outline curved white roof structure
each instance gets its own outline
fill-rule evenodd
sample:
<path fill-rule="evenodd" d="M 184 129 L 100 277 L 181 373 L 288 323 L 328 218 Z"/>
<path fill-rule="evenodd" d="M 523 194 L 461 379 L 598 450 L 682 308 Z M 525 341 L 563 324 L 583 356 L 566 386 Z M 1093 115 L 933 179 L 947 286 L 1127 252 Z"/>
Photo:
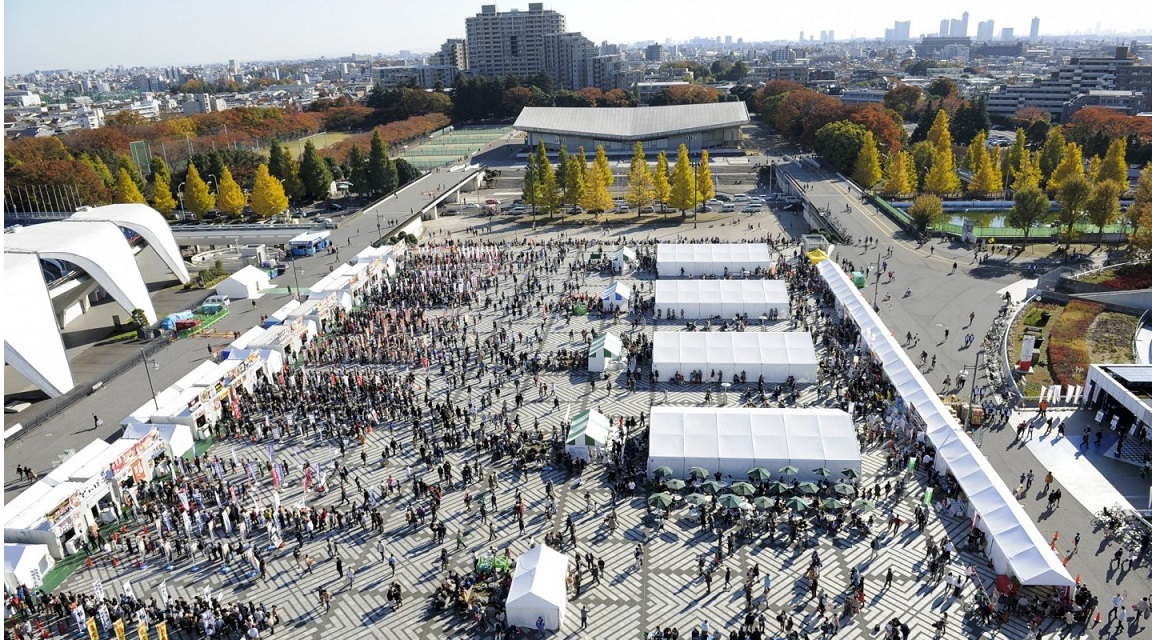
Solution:
<path fill-rule="evenodd" d="M 50 396 L 59 396 L 70 390 L 74 384 L 51 298 L 40 267 L 40 260 L 62 260 L 83 269 L 128 312 L 138 308 L 143 310 L 149 322 L 156 321 L 156 315 L 132 248 L 119 227 L 128 228 L 143 237 L 182 282 L 190 280 L 177 245 L 167 223 L 160 214 L 145 205 L 132 204 L 86 209 L 65 220 L 20 228 L 4 235 L 5 294 L 8 299 L 23 302 L 18 319 L 8 324 L 4 336 L 5 362 Z"/>

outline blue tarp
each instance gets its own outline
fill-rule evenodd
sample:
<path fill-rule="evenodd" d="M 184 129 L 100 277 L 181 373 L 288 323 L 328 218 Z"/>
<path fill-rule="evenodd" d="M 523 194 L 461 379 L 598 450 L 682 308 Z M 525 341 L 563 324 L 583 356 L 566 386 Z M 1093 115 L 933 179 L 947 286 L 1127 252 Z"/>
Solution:
<path fill-rule="evenodd" d="M 169 330 L 175 330 L 177 321 L 192 319 L 194 315 L 192 311 L 182 311 L 170 315 L 166 317 L 161 321 L 160 326 L 162 329 Z"/>

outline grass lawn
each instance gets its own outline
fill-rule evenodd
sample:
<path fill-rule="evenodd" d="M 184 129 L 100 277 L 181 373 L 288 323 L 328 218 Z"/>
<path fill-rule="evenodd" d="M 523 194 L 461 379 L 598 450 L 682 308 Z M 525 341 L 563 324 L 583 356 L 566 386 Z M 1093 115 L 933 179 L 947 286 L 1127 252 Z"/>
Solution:
<path fill-rule="evenodd" d="M 1040 317 L 1040 312 L 1048 311 L 1049 319 L 1043 326 L 1036 327 L 1039 331 L 1038 335 L 1035 331 L 1031 332 L 1043 338 L 1044 343 L 1041 352 L 1041 357 L 1030 373 L 1023 377 L 1021 388 L 1025 396 L 1036 397 L 1040 392 L 1040 388 L 1053 385 L 1047 362 L 1047 347 L 1052 327 L 1056 324 L 1063 309 L 1063 305 L 1040 302 L 1031 305 L 1018 316 L 1010 334 L 1011 338 L 1008 350 L 1011 365 L 1014 369 L 1020 360 L 1023 337 L 1028 326 L 1023 323 L 1027 320 L 1032 321 Z M 1017 381 L 1022 378 L 1017 374 Z"/>
<path fill-rule="evenodd" d="M 1088 342 L 1092 363 L 1101 363 L 1126 364 L 1135 362 L 1132 347 L 1132 338 L 1138 328 L 1139 319 L 1132 315 L 1105 311 L 1098 316 L 1088 330 Z"/>
<path fill-rule="evenodd" d="M 1138 264 L 1134 265 L 1124 265 L 1098 271 L 1085 275 L 1081 280 L 1085 282 L 1112 287 L 1119 290 L 1130 289 L 1139 289 L 1152 287 L 1152 264 Z"/>
<path fill-rule="evenodd" d="M 282 147 L 290 151 L 294 157 L 298 158 L 302 155 L 304 147 L 306 141 L 310 140 L 318 151 L 335 144 L 350 136 L 360 132 L 325 132 L 295 140 L 285 141 L 281 142 Z M 269 147 L 262 147 L 256 151 L 262 155 L 267 156 L 269 152 Z"/>

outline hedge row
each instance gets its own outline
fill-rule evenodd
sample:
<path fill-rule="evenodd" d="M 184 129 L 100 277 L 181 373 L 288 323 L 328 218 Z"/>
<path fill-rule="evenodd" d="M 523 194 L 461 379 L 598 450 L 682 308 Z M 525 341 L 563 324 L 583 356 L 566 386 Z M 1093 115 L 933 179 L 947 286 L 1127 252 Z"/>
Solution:
<path fill-rule="evenodd" d="M 1097 316 L 1105 309 L 1104 305 L 1077 300 L 1068 303 L 1051 330 L 1048 346 L 1048 359 L 1052 377 L 1056 384 L 1068 385 L 1080 382 L 1090 362 L 1090 354 L 1087 337 L 1088 329 Z M 1078 367 L 1082 369 L 1078 374 L 1076 370 Z"/>

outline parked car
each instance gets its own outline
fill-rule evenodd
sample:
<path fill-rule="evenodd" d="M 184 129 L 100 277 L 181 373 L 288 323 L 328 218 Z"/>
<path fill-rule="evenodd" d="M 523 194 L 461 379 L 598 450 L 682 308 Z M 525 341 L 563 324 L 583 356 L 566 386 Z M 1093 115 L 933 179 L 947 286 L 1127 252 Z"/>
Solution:
<path fill-rule="evenodd" d="M 568 209 L 567 212 L 568 215 L 573 215 L 582 214 L 586 211 L 582 207 L 578 206 L 575 206 Z"/>
<path fill-rule="evenodd" d="M 733 202 L 746 202 L 750 200 L 749 196 L 745 194 L 738 194 L 733 197 Z"/>
<path fill-rule="evenodd" d="M 639 212 L 642 213 L 654 213 L 655 211 L 655 207 L 650 205 L 649 206 L 645 206 L 640 208 Z"/>
<path fill-rule="evenodd" d="M 338 226 L 336 222 L 330 218 L 325 217 L 321 217 L 316 219 L 315 224 L 320 225 L 327 229 L 336 229 Z"/>
<path fill-rule="evenodd" d="M 723 212 L 735 212 L 735 204 L 731 203 L 725 203 L 720 211 Z"/>
<path fill-rule="evenodd" d="M 631 208 L 625 203 L 621 203 L 616 206 L 616 213 L 629 213 Z"/>
<path fill-rule="evenodd" d="M 230 306 L 230 300 L 229 296 L 217 294 L 208 297 L 203 304 L 204 306 L 215 305 L 226 307 Z"/>
<path fill-rule="evenodd" d="M 749 204 L 742 209 L 742 212 L 747 213 L 758 213 L 762 211 L 762 206 L 759 204 Z"/>
<path fill-rule="evenodd" d="M 327 205 L 327 209 L 331 211 L 340 211 L 344 210 L 344 206 L 336 202 L 332 202 Z"/>
<path fill-rule="evenodd" d="M 525 207 L 521 205 L 516 205 L 509 209 L 508 212 L 510 214 L 521 214 L 526 211 Z"/>
<path fill-rule="evenodd" d="M 711 198 L 713 199 L 708 199 L 705 203 L 705 205 L 710 206 L 714 206 L 719 207 L 723 205 L 721 201 L 715 198 Z"/>
<path fill-rule="evenodd" d="M 722 202 L 728 202 L 732 200 L 732 196 L 722 193 L 716 193 L 714 196 L 715 199 Z"/>

